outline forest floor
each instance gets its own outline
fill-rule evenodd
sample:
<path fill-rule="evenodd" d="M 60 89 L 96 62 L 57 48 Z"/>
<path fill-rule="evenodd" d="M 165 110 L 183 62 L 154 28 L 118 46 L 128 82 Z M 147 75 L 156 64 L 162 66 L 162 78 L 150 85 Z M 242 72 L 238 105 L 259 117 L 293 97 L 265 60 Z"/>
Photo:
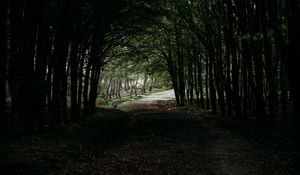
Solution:
<path fill-rule="evenodd" d="M 230 175 L 283 174 L 299 174 L 296 164 L 297 157 L 295 151 L 296 147 L 292 133 L 287 126 L 270 129 L 259 127 L 250 122 L 243 122 L 197 110 L 173 108 L 170 103 L 155 100 L 151 103 L 133 106 L 125 112 L 118 109 L 98 109 L 96 114 L 83 120 L 80 124 L 66 126 L 51 132 L 18 138 L 3 140 L 0 144 L 0 174 L 7 175 L 17 175 L 21 174 L 32 175 L 38 174 L 57 175 L 122 175 L 137 174 L 142 175 L 153 174 L 157 175 L 178 174 Z"/>

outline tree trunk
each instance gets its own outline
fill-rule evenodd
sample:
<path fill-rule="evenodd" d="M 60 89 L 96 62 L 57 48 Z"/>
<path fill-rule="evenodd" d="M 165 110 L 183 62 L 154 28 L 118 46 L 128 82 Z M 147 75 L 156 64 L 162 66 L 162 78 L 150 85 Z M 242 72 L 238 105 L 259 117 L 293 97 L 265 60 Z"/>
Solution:
<path fill-rule="evenodd" d="M 63 103 L 64 93 L 65 89 L 64 87 L 66 72 L 66 64 L 68 53 L 69 44 L 70 40 L 69 35 L 71 27 L 70 20 L 69 22 L 70 8 L 70 1 L 63 1 L 62 6 L 59 10 L 61 11 L 62 15 L 58 21 L 56 25 L 55 34 L 54 53 L 53 51 L 54 59 L 53 78 L 52 101 L 52 112 L 51 125 L 54 127 L 60 126 L 62 117 Z"/>
<path fill-rule="evenodd" d="M 266 72 L 266 77 L 268 84 L 268 92 L 269 92 L 268 96 L 270 119 L 271 124 L 275 123 L 276 114 L 276 110 L 275 105 L 276 100 L 275 95 L 276 97 L 276 91 L 274 75 L 273 64 L 273 54 L 272 46 L 273 44 L 269 35 L 268 31 L 271 27 L 270 21 L 266 18 L 268 14 L 266 12 L 271 10 L 272 9 L 267 9 L 266 3 L 262 2 L 264 1 L 259 1 L 259 3 L 261 11 L 260 13 L 262 26 L 263 40 L 264 46 L 263 44 L 264 50 L 264 54 L 266 66 L 265 70 Z"/>
<path fill-rule="evenodd" d="M 146 92 L 146 88 L 149 76 L 148 77 L 147 72 L 146 74 L 145 72 L 143 85 L 142 94 L 145 94 Z"/>
<path fill-rule="evenodd" d="M 248 66 L 250 53 L 249 52 L 249 44 L 247 40 L 242 40 L 242 69 L 243 87 L 243 119 L 248 119 L 248 99 L 249 101 L 248 88 L 249 84 L 248 83 Z"/>
<path fill-rule="evenodd" d="M 18 77 L 21 73 L 20 72 L 20 67 L 19 58 L 20 54 L 19 52 L 20 44 L 21 43 L 17 42 L 21 40 L 21 29 L 23 29 L 22 25 L 21 24 L 22 20 L 23 6 L 18 0 L 10 0 L 9 7 L 10 32 L 10 55 L 8 73 L 10 93 L 11 95 L 11 103 L 14 121 L 15 131 L 16 132 L 20 134 L 20 124 L 19 119 L 20 121 L 19 112 L 20 114 L 19 108 L 20 104 L 19 95 L 19 88 L 18 84 L 19 82 Z"/>
<path fill-rule="evenodd" d="M 214 63 L 214 74 L 216 85 L 218 97 L 218 101 L 220 108 L 221 114 L 224 115 L 225 115 L 226 112 L 225 107 L 224 87 L 224 83 L 225 81 L 223 73 L 223 65 L 222 60 L 223 62 L 222 53 L 222 48 L 221 50 L 222 45 L 221 40 L 216 40 L 216 54 L 218 57 L 218 58 Z"/>
<path fill-rule="evenodd" d="M 28 0 L 24 1 L 23 28 L 21 44 L 20 49 L 20 58 L 19 63 L 21 66 L 20 72 L 22 77 L 19 81 L 20 93 L 19 92 L 20 104 L 20 116 L 24 126 L 24 130 L 25 134 L 33 132 L 34 128 L 36 124 L 33 117 L 34 105 L 34 99 L 33 101 L 34 93 L 34 59 L 35 53 L 36 37 L 38 9 L 38 1 L 34 0 Z"/>
<path fill-rule="evenodd" d="M 188 93 L 190 102 L 188 102 L 192 105 L 193 105 L 194 91 L 194 81 L 193 76 L 194 78 L 193 73 L 193 62 L 192 55 L 189 55 L 188 62 L 189 60 L 188 73 L 188 89 L 189 89 Z"/>
<path fill-rule="evenodd" d="M 46 86 L 47 92 L 46 91 L 47 103 L 47 107 L 48 109 L 47 108 L 48 113 L 52 114 L 53 110 L 52 103 L 52 95 L 53 89 L 52 91 L 53 86 L 52 84 L 53 72 L 53 68 L 54 60 L 53 55 L 50 55 L 48 63 L 48 68 L 46 69 L 48 69 L 46 81 L 46 84 L 47 88 Z"/>
<path fill-rule="evenodd" d="M 91 78 L 90 84 L 89 105 L 89 112 L 94 113 L 95 113 L 96 108 L 96 100 L 98 95 L 97 92 L 100 77 L 101 67 L 101 59 L 100 52 L 102 48 L 99 39 L 100 38 L 95 37 L 97 36 L 96 34 L 94 39 L 96 39 L 95 40 L 91 49 L 91 52 L 90 59 L 92 63 Z"/>
<path fill-rule="evenodd" d="M 266 120 L 265 119 L 265 105 L 263 91 L 263 60 L 261 53 L 262 53 L 261 49 L 262 47 L 262 43 L 261 41 L 257 41 L 255 45 L 256 45 L 257 48 L 255 50 L 254 57 L 255 75 L 255 80 L 256 88 L 255 86 L 256 106 L 256 112 L 257 122 L 259 122 L 261 124 L 265 124 Z"/>
<path fill-rule="evenodd" d="M 230 52 L 230 39 L 228 35 L 229 35 L 227 29 L 224 29 L 225 47 L 225 51 L 226 69 L 226 92 L 225 90 L 226 96 L 226 101 L 227 111 L 227 115 L 230 116 L 232 115 L 232 91 L 231 84 L 232 86 L 231 75 L 231 69 Z"/>
<path fill-rule="evenodd" d="M 243 38 L 241 41 L 241 54 L 242 60 L 241 58 L 242 64 L 242 71 L 243 91 L 243 99 L 242 97 L 243 103 L 243 119 L 248 119 L 248 109 L 249 111 L 248 105 L 250 105 L 250 103 L 248 103 L 250 95 L 248 94 L 249 90 L 248 85 L 249 87 L 248 78 L 248 66 L 250 66 L 251 62 L 249 62 L 249 61 L 251 54 L 249 51 L 250 47 L 249 49 L 250 44 L 249 41 L 251 39 L 246 37 L 249 36 L 249 32 L 247 31 L 248 25 L 248 16 L 246 15 L 247 13 L 247 2 L 240 1 L 237 6 L 240 10 L 240 13 L 238 14 L 240 17 L 238 25 L 239 24 L 241 38 Z"/>
<path fill-rule="evenodd" d="M 300 6 L 300 2 L 296 0 L 286 0 L 288 7 L 289 12 L 288 23 L 289 28 L 288 29 L 288 36 L 289 40 L 288 49 L 288 56 L 285 58 L 283 58 L 284 63 L 286 67 L 288 77 L 291 90 L 294 108 L 295 113 L 296 125 L 297 129 L 298 127 L 298 133 L 300 136 L 300 131 L 299 127 L 300 123 L 300 107 L 299 109 L 300 103 L 300 90 L 299 92 L 300 86 L 297 74 L 298 75 L 300 75 L 300 70 L 298 64 L 296 64 L 295 60 L 295 56 L 296 56 L 300 55 Z"/>
<path fill-rule="evenodd" d="M 73 41 L 71 45 L 70 63 L 71 71 L 71 119 L 73 122 L 77 122 L 79 118 L 77 110 L 78 104 L 77 105 L 78 93 L 78 76 L 78 57 L 79 43 L 77 38 L 76 37 L 77 33 L 75 33 L 73 37 L 74 40 Z"/>
<path fill-rule="evenodd" d="M 78 117 L 81 116 L 82 102 L 82 96 L 83 80 L 83 70 L 85 58 L 86 46 L 82 46 L 81 55 L 80 65 L 79 70 L 78 76 L 79 80 L 78 90 L 77 109 Z"/>
<path fill-rule="evenodd" d="M 194 45 L 193 52 L 193 56 L 194 72 L 194 77 L 193 75 L 194 80 L 194 84 L 196 97 L 197 107 L 200 107 L 200 95 L 199 82 L 198 84 L 199 80 L 198 76 L 200 72 L 198 70 L 198 58 L 199 58 L 195 44 L 195 43 L 192 44 Z"/>
<path fill-rule="evenodd" d="M 47 93 L 46 79 L 47 59 L 49 56 L 51 52 L 52 44 L 50 40 L 50 33 L 49 26 L 47 22 L 47 17 L 44 11 L 48 4 L 48 1 L 43 1 L 41 5 L 41 9 L 39 11 L 39 22 L 37 43 L 37 47 L 35 65 L 35 114 L 34 114 L 38 129 L 41 131 L 45 130 L 44 129 L 45 118 L 46 106 L 46 91 Z"/>
<path fill-rule="evenodd" d="M 171 46 L 171 42 L 170 38 L 167 39 L 168 45 L 168 52 L 167 54 L 163 53 L 166 60 L 167 60 L 168 69 L 169 75 L 170 73 L 172 83 L 172 87 L 173 87 L 176 100 L 176 104 L 178 105 L 180 104 L 178 88 L 178 83 L 177 79 L 178 79 L 176 72 L 176 64 L 174 64 L 172 53 Z"/>
<path fill-rule="evenodd" d="M 84 86 L 83 96 L 84 106 L 84 116 L 88 115 L 89 113 L 88 104 L 89 106 L 89 101 L 88 96 L 90 84 L 89 85 L 90 77 L 91 62 L 89 59 L 87 66 L 85 70 Z"/>
<path fill-rule="evenodd" d="M 179 96 L 180 100 L 179 101 L 181 106 L 184 106 L 185 96 L 185 89 L 184 72 L 184 66 L 182 48 L 183 50 L 182 46 L 181 29 L 178 28 L 178 25 L 175 30 L 176 30 L 176 51 L 177 61 L 177 65 L 178 71 L 177 69 L 178 75 L 178 81 L 179 87 L 178 85 L 179 91 Z"/>
<path fill-rule="evenodd" d="M 282 61 L 281 60 L 280 67 L 280 84 L 281 92 L 280 96 L 282 108 L 282 115 L 283 115 L 285 119 L 287 119 L 289 115 L 287 115 L 288 98 L 288 90 L 287 86 L 288 82 L 286 75 L 286 71 Z"/>
<path fill-rule="evenodd" d="M 205 107 L 204 102 L 204 96 L 203 83 L 202 72 L 202 68 L 201 57 L 199 57 L 198 61 L 197 59 L 198 64 L 197 62 L 198 67 L 197 65 L 198 75 L 198 81 L 200 93 L 200 102 L 201 106 L 204 110 Z"/>
<path fill-rule="evenodd" d="M 211 53 L 209 55 L 209 87 L 210 97 L 211 101 L 212 113 L 216 114 L 217 112 L 217 104 L 215 84 L 214 76 L 213 72 L 215 68 L 213 65 L 215 60 L 214 55 L 215 54 Z"/>
<path fill-rule="evenodd" d="M 62 75 L 61 86 L 61 91 L 62 105 L 62 109 L 61 107 L 62 112 L 62 116 L 63 124 L 65 125 L 69 124 L 70 120 L 70 118 L 68 114 L 68 109 L 67 105 L 68 101 L 68 84 L 70 84 L 70 82 L 68 80 L 70 69 L 70 65 L 68 60 L 67 63 L 67 67 L 65 72 L 66 73 Z M 68 48 L 67 56 L 68 55 L 70 55 L 69 50 Z"/>
<path fill-rule="evenodd" d="M 210 105 L 209 92 L 209 58 L 206 54 L 206 60 L 205 58 L 206 62 L 206 73 L 205 82 L 205 86 L 206 94 L 205 92 L 206 96 L 206 109 L 208 110 L 210 109 Z"/>
<path fill-rule="evenodd" d="M 239 87 L 239 68 L 237 54 L 237 45 L 236 40 L 234 36 L 234 32 L 233 28 L 234 24 L 234 17 L 232 3 L 231 1 L 226 1 L 227 5 L 228 15 L 228 32 L 230 40 L 230 44 L 232 63 L 232 71 L 231 69 L 232 77 L 232 92 L 233 96 L 232 101 L 233 99 L 233 105 L 235 112 L 235 116 L 239 118 L 241 117 L 241 108 L 240 104 Z"/>
<path fill-rule="evenodd" d="M 1 118 L 1 116 L 3 112 L 6 107 L 6 89 L 7 71 L 7 66 L 8 42 L 7 33 L 8 33 L 7 29 L 7 24 L 8 18 L 7 20 L 8 14 L 8 0 L 4 0 L 0 1 L 0 121 L 2 121 Z"/>

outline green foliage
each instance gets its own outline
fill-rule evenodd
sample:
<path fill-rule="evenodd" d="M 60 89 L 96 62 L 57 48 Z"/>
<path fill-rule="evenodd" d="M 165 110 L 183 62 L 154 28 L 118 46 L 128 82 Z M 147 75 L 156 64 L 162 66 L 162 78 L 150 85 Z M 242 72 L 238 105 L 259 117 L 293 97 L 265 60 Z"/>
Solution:
<path fill-rule="evenodd" d="M 125 43 L 121 45 L 115 46 L 109 54 L 108 52 L 108 64 L 105 65 L 102 78 L 104 81 L 102 85 L 102 91 L 106 91 L 105 87 L 109 86 L 109 83 L 105 83 L 105 79 L 110 79 L 111 81 L 115 79 L 121 80 L 125 80 L 134 81 L 131 83 L 137 82 L 143 86 L 146 86 L 143 88 L 149 89 L 153 87 L 158 88 L 169 87 L 170 82 L 170 78 L 167 71 L 167 64 L 161 54 L 160 55 L 159 41 L 157 38 L 153 37 L 155 33 L 153 28 L 148 28 L 142 32 L 129 40 Z"/>

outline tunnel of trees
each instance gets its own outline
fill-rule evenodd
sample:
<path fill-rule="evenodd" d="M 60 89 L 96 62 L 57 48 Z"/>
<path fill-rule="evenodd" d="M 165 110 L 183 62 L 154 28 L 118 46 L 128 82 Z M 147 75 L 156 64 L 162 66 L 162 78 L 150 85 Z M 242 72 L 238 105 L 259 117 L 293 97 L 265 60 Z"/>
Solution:
<path fill-rule="evenodd" d="M 254 120 L 263 125 L 273 124 L 278 120 L 285 119 L 295 121 L 295 125 L 299 127 L 300 105 L 299 69 L 296 61 L 300 54 L 300 1 L 293 0 L 137 0 L 20 0 L 0 0 L 0 108 L 1 126 L 10 121 L 12 130 L 18 133 L 30 133 L 44 130 L 45 126 L 56 127 L 73 122 L 77 122 L 83 117 L 95 112 L 97 97 L 101 91 L 101 81 L 107 80 L 119 85 L 133 79 L 119 69 L 131 67 L 135 70 L 139 69 L 139 76 L 144 76 L 143 80 L 147 79 L 152 80 L 162 78 L 169 81 L 175 92 L 177 106 L 193 105 L 239 119 Z"/>

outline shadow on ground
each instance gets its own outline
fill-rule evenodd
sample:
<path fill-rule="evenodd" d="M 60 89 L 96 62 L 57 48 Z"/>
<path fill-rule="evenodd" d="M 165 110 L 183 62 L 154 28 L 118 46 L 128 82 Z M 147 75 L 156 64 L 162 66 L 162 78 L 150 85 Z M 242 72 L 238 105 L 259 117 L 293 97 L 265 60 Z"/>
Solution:
<path fill-rule="evenodd" d="M 222 117 L 203 113 L 198 114 L 186 111 L 158 110 L 133 110 L 126 112 L 114 109 L 98 109 L 95 115 L 85 119 L 80 125 L 73 125 L 65 127 L 53 132 L 10 140 L 6 143 L 0 145 L 0 174 L 31 174 L 65 175 L 70 174 L 78 175 L 91 174 L 101 175 L 106 174 L 202 174 L 230 174 L 234 175 L 243 174 L 297 174 L 294 163 L 293 150 L 285 150 L 282 154 L 281 145 L 276 147 L 266 146 L 272 144 L 276 137 L 266 141 L 260 138 L 260 134 L 249 136 L 245 135 L 246 130 L 235 128 L 241 124 L 236 124 L 232 121 Z"/>

